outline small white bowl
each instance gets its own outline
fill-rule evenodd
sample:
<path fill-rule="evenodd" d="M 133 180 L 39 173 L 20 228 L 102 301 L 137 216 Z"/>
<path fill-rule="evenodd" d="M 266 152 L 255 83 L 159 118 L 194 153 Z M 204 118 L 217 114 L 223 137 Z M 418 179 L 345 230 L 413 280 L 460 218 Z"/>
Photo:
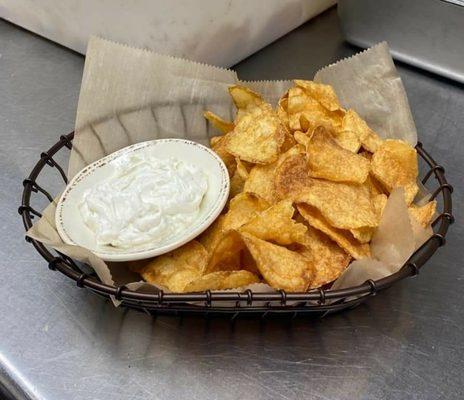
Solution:
<path fill-rule="evenodd" d="M 87 166 L 78 173 L 67 186 L 58 203 L 55 216 L 56 226 L 59 234 L 65 243 L 87 248 L 105 261 L 130 261 L 143 259 L 163 254 L 181 246 L 194 238 L 204 231 L 219 215 L 226 203 L 229 193 L 230 184 L 228 172 L 226 167 L 218 155 L 208 148 L 192 141 L 181 139 L 160 139 L 131 145 L 113 153 Z M 114 161 L 129 152 L 143 151 L 149 147 L 154 150 L 158 159 L 165 159 L 171 157 L 196 165 L 204 171 L 208 179 L 208 189 L 202 201 L 198 217 L 185 231 L 161 244 L 135 249 L 120 249 L 109 246 L 98 245 L 94 233 L 85 224 L 82 218 L 78 207 L 84 192 L 112 175 L 114 170 Z"/>

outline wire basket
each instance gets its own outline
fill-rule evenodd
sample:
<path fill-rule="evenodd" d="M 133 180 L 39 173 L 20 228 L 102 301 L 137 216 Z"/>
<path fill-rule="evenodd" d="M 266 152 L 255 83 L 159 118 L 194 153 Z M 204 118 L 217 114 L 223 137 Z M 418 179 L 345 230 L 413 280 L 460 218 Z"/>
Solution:
<path fill-rule="evenodd" d="M 371 296 L 405 278 L 417 275 L 424 264 L 445 242 L 447 232 L 454 219 L 452 212 L 452 186 L 446 181 L 444 168 L 436 163 L 432 157 L 425 151 L 421 143 L 417 143 L 416 149 L 427 170 L 421 182 L 425 185 L 433 175 L 437 180 L 430 199 L 438 199 L 440 213 L 432 224 L 434 233 L 410 258 L 397 273 L 376 281 L 370 280 L 358 286 L 337 290 L 325 289 L 321 288 L 303 293 L 288 293 L 283 290 L 271 293 L 259 293 L 248 290 L 242 292 L 220 291 L 196 293 L 166 293 L 161 290 L 153 294 L 137 292 L 122 286 L 117 287 L 107 285 L 101 282 L 95 273 L 89 273 L 87 267 L 62 254 L 58 253 L 35 240 L 25 237 L 47 262 L 50 269 L 59 271 L 76 282 L 77 286 L 88 289 L 107 298 L 112 296 L 121 302 L 121 306 L 139 310 L 151 314 L 201 314 L 206 315 L 225 314 L 234 319 L 240 315 L 257 315 L 263 317 L 285 314 L 292 317 L 309 314 L 319 316 L 357 306 Z M 54 200 L 50 193 L 37 183 L 37 178 L 50 168 L 57 170 L 66 185 L 67 181 L 66 173 L 53 156 L 63 149 L 71 150 L 74 131 L 67 135 L 63 135 L 49 150 L 43 153 L 27 179 L 23 181 L 22 203 L 18 210 L 26 230 L 32 226 L 34 217 L 41 217 L 40 213 L 31 206 L 32 194 L 43 195 L 50 203 Z"/>

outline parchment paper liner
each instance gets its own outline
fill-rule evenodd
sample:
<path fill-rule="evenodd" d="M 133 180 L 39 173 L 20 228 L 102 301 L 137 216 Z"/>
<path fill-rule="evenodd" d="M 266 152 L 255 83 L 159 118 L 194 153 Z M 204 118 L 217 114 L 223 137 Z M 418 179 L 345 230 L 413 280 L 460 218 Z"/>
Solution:
<path fill-rule="evenodd" d="M 209 138 L 218 134 L 204 121 L 203 111 L 210 110 L 225 118 L 232 119 L 235 111 L 227 90 L 230 84 L 242 83 L 259 92 L 273 105 L 291 85 L 291 81 L 240 81 L 234 71 L 163 55 L 94 37 L 89 40 L 77 112 L 75 135 L 68 168 L 69 180 L 81 169 L 90 163 L 128 145 L 157 138 L 182 137 L 208 144 Z M 415 145 L 418 138 L 404 88 L 395 68 L 386 43 L 383 42 L 358 54 L 321 69 L 315 76 L 314 80 L 333 85 L 344 108 L 353 108 L 384 138 L 399 138 Z M 425 240 L 431 235 L 431 229 L 423 230 L 417 223 L 413 230 L 400 196 L 394 192 L 390 197 L 382 221 L 394 215 L 395 224 L 381 223 L 376 235 L 376 246 L 372 246 L 374 259 L 353 262 L 333 286 L 340 288 L 362 283 L 368 279 L 378 279 L 396 272 L 417 247 L 417 243 Z M 84 248 L 64 244 L 57 232 L 54 217 L 58 197 L 44 211 L 42 216 L 26 234 L 31 237 L 75 259 L 86 263 L 93 267 L 101 281 L 109 285 L 125 285 L 133 290 L 156 291 L 156 287 L 143 282 L 122 263 L 106 263 Z M 260 291 L 269 286 L 261 285 Z M 398 236 L 406 239 L 398 242 Z M 116 306 L 120 303 L 112 299 Z"/>

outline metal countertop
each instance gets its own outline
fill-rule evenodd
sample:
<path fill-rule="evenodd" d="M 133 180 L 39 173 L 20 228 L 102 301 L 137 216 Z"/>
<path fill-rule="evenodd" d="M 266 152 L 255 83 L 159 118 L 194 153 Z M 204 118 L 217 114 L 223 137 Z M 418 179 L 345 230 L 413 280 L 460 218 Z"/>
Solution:
<path fill-rule="evenodd" d="M 24 231 L 17 211 L 23 180 L 44 150 L 73 128 L 83 64 L 83 57 L 0 20 L 0 277 L 0 383 L 18 398 L 55 400 L 94 399 L 277 399 L 455 399 L 463 397 L 464 367 L 464 314 L 461 300 L 464 277 L 461 252 L 464 248 L 463 226 L 464 90 L 463 86 L 402 64 L 398 68 L 407 90 L 420 138 L 426 148 L 446 169 L 448 181 L 456 187 L 453 195 L 456 220 L 450 231 L 448 242 L 422 270 L 418 278 L 406 280 L 383 292 L 356 309 L 323 319 L 267 320 L 238 319 L 233 324 L 223 319 L 161 317 L 153 318 L 140 313 L 114 308 L 110 303 L 76 286 L 59 273 L 50 272 L 42 258 L 24 240 Z M 343 43 L 334 8 L 235 66 L 243 79 L 311 78 L 318 68 L 358 51 Z"/>

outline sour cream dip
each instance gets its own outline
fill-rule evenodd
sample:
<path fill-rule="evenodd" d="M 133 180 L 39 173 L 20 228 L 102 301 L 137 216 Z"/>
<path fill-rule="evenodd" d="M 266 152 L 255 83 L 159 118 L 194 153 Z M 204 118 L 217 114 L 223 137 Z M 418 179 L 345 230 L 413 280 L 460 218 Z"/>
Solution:
<path fill-rule="evenodd" d="M 144 247 L 148 245 L 160 244 L 182 233 L 198 217 L 202 200 L 208 189 L 208 181 L 206 173 L 196 166 L 172 157 L 164 159 L 156 158 L 151 148 L 142 151 L 128 153 L 114 161 L 115 170 L 112 176 L 85 191 L 78 207 L 85 224 L 94 234 L 98 244 L 124 249 Z"/>

